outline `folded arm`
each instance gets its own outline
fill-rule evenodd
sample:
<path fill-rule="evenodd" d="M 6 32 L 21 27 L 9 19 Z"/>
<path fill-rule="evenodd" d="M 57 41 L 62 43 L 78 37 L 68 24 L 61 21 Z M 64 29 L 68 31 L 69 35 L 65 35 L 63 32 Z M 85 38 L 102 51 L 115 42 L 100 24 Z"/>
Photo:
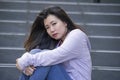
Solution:
<path fill-rule="evenodd" d="M 34 66 L 46 66 L 53 65 L 65 62 L 65 61 L 79 57 L 81 52 L 85 49 L 83 48 L 87 48 L 86 35 L 82 32 L 78 30 L 73 30 L 75 31 L 70 32 L 64 41 L 62 45 L 55 49 L 47 51 L 41 52 L 40 51 L 40 55 L 38 51 L 38 53 L 33 55 L 29 54 L 25 53 L 27 54 L 23 54 L 27 56 L 25 59 L 21 58 L 20 58 L 18 62 L 21 67 L 21 68 L 25 69 L 24 68 L 29 65 L 34 64 Z"/>

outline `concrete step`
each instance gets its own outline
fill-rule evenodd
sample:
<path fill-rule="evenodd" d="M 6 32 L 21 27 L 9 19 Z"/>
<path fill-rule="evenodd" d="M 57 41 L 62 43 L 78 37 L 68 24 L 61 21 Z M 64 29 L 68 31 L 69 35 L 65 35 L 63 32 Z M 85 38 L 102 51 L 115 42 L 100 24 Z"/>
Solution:
<path fill-rule="evenodd" d="M 120 38 L 109 37 L 105 36 L 99 37 L 101 36 L 95 36 L 97 37 L 93 36 L 93 38 L 91 35 L 90 40 L 92 47 L 93 50 L 108 50 L 119 51 L 120 49 L 119 50 L 120 46 Z"/>
<path fill-rule="evenodd" d="M 22 54 L 26 51 L 22 50 L 12 49 L 7 49 L 3 48 L 5 49 L 0 49 L 0 63 L 16 63 L 16 59 L 22 56 Z"/>
<path fill-rule="evenodd" d="M 120 67 L 119 63 L 120 65 L 120 60 L 119 55 L 120 57 L 120 51 L 116 52 L 117 51 L 102 51 L 102 49 L 100 53 L 99 49 L 97 53 L 97 49 L 95 53 L 94 51 L 92 52 L 91 53 L 91 54 L 93 66 L 107 66 L 116 67 Z"/>
<path fill-rule="evenodd" d="M 84 27 L 82 28 L 85 28 L 86 33 L 91 36 L 91 35 L 94 36 L 120 36 L 120 24 L 87 24 L 82 26 Z"/>
<path fill-rule="evenodd" d="M 5 12 L 7 11 L 3 12 L 5 11 L 0 11 L 0 20 L 27 20 L 27 13 L 21 12 Z"/>
<path fill-rule="evenodd" d="M 90 2 L 90 3 L 94 1 L 92 0 L 70 0 L 67 2 Z M 59 1 L 64 2 L 66 1 L 64 0 L 34 0 L 35 1 L 50 1 L 50 2 L 54 1 L 58 1 L 59 3 Z M 29 0 L 29 1 L 33 1 L 33 0 Z"/>
<path fill-rule="evenodd" d="M 118 4 L 106 4 L 102 3 L 104 4 L 100 3 L 102 4 L 96 3 L 89 3 L 73 2 L 61 2 L 57 1 L 59 2 L 53 1 L 29 1 L 31 2 L 23 1 L 7 1 L 3 2 L 5 1 L 0 1 L 0 9 L 16 10 L 25 10 L 29 9 L 28 11 L 30 10 L 39 11 L 43 9 L 48 6 L 54 5 L 55 6 L 59 6 L 63 8 L 64 9 L 66 10 L 64 11 L 72 11 L 79 12 L 77 11 L 92 12 L 111 12 L 120 13 L 120 5 Z"/>
<path fill-rule="evenodd" d="M 116 4 L 120 3 L 120 0 L 100 0 L 101 3 L 118 3 Z"/>
<path fill-rule="evenodd" d="M 1 24 L 0 28 L 0 32 L 3 33 L 28 33 L 30 26 L 30 24 L 28 27 L 27 23 L 23 23 L 15 22 L 17 23 L 13 22 L 12 23 L 5 21 L 7 22 L 0 22 L 0 26 Z"/>
<path fill-rule="evenodd" d="M 13 34 L 3 35 L 5 34 L 1 35 L 0 36 L 0 47 L 23 47 L 24 42 L 26 38 L 25 37 L 24 35 L 19 34 L 15 33 L 17 34 Z"/>
<path fill-rule="evenodd" d="M 112 12 L 116 13 L 120 13 L 120 8 L 119 10 L 120 6 L 119 4 L 105 4 L 99 3 L 91 4 L 87 3 L 89 4 L 82 4 L 81 2 L 79 6 L 80 10 L 81 10 L 85 12 L 103 12 L 114 13 Z"/>
<path fill-rule="evenodd" d="M 0 79 L 3 80 L 18 80 L 19 78 L 20 72 L 14 67 L 0 67 L 0 76 L 1 78 Z"/>
<path fill-rule="evenodd" d="M 64 3 L 54 2 L 52 3 L 32 3 L 29 5 L 29 9 L 31 10 L 35 10 L 39 11 L 43 9 L 48 6 L 55 5 L 53 6 L 58 6 L 62 7 L 65 11 L 69 11 L 69 12 L 73 11 L 76 12 L 80 11 L 89 12 L 111 12 L 112 13 L 113 12 L 120 13 L 120 8 L 119 10 L 120 6 L 119 4 L 101 4 L 95 3 L 97 4 L 89 3 L 73 3 L 69 4 L 65 3 L 64 5 Z"/>
<path fill-rule="evenodd" d="M 92 76 L 92 80 L 119 80 L 120 78 L 120 71 L 116 71 L 108 70 L 93 70 Z"/>
<path fill-rule="evenodd" d="M 106 15 L 102 14 L 104 15 L 99 14 L 101 15 L 97 14 L 85 14 L 83 18 L 85 21 L 83 22 L 88 23 L 101 23 L 106 24 L 104 23 L 115 24 L 119 24 L 120 22 L 120 15 Z"/>
<path fill-rule="evenodd" d="M 10 0 L 12 1 L 8 0 L 9 1 L 5 0 L 7 1 L 2 0 L 1 2 L 0 0 L 0 9 L 8 9 L 8 10 L 12 9 L 23 10 L 27 10 L 27 5 L 28 7 L 27 2 L 22 1 L 24 2 L 17 2 Z M 21 5 L 22 5 L 22 6 L 21 7 Z"/>

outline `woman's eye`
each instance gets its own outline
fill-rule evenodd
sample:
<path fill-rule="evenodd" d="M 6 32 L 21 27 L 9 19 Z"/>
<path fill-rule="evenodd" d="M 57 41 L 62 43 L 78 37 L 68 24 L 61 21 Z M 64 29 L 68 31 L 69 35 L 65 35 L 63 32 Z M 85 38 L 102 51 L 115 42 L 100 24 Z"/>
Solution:
<path fill-rule="evenodd" d="M 56 23 L 51 24 L 54 25 L 56 25 Z"/>
<path fill-rule="evenodd" d="M 49 27 L 46 27 L 46 29 L 49 29 Z"/>

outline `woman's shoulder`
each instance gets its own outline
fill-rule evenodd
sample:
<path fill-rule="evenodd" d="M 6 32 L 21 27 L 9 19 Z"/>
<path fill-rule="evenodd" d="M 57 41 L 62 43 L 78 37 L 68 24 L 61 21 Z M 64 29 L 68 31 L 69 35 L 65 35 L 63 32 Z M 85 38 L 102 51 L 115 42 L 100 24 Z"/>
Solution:
<path fill-rule="evenodd" d="M 85 36 L 86 34 L 81 30 L 79 29 L 75 29 L 73 30 L 68 34 L 71 35 L 80 35 L 78 36 L 83 35 Z"/>
<path fill-rule="evenodd" d="M 79 29 L 74 29 L 70 32 L 83 32 Z"/>

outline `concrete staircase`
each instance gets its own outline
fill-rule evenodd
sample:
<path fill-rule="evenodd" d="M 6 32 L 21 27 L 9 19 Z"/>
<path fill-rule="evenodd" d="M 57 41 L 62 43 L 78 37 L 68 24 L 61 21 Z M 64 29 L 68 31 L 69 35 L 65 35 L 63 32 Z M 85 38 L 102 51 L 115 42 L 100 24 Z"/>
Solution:
<path fill-rule="evenodd" d="M 15 0 L 0 0 L 0 80 L 18 80 L 20 73 L 16 68 L 15 65 L 15 59 L 19 57 L 25 52 L 23 46 L 26 35 L 24 34 L 28 33 L 30 27 L 37 14 L 45 7 L 53 5 L 58 6 L 60 6 L 65 9 L 65 10 L 68 14 L 73 20 L 73 21 L 82 26 L 85 28 L 91 42 L 92 48 L 91 54 L 93 65 L 93 67 L 92 80 L 119 80 L 120 78 L 120 0 L 70 0 L 68 1 L 62 0 Z M 102 2 L 100 3 L 93 3 L 95 2 Z"/>

